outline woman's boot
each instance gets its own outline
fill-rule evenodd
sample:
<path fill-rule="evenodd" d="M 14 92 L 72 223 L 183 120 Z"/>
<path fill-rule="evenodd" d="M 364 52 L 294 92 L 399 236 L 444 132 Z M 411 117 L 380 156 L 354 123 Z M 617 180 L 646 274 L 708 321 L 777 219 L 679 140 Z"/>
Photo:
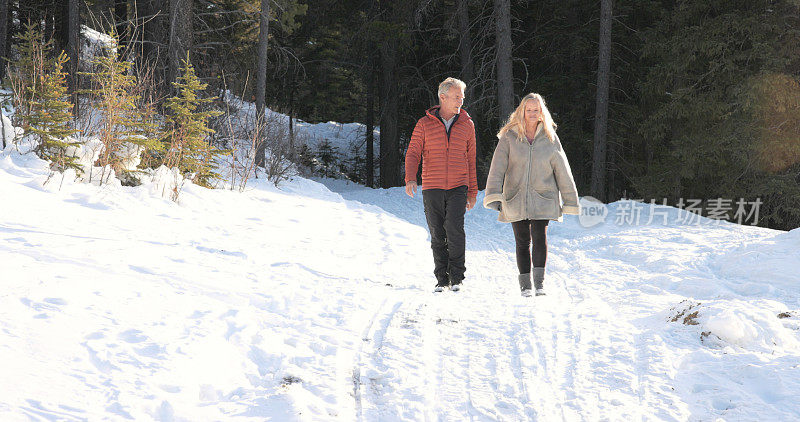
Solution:
<path fill-rule="evenodd" d="M 543 288 L 544 275 L 545 267 L 534 267 L 532 273 L 534 287 L 536 292 L 536 296 L 541 296 L 546 294 Z"/>
<path fill-rule="evenodd" d="M 518 279 L 521 291 L 522 296 L 526 297 L 530 297 L 532 292 L 531 287 L 531 275 L 532 274 L 528 273 L 518 275 Z"/>

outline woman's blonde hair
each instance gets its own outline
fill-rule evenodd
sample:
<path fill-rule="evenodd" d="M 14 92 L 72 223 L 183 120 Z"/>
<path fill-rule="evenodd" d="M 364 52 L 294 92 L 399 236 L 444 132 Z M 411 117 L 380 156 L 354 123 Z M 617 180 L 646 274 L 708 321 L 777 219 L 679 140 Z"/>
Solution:
<path fill-rule="evenodd" d="M 557 126 L 553 120 L 551 115 L 542 96 L 537 93 L 528 93 L 522 100 L 518 107 L 512 112 L 504 126 L 500 130 L 497 135 L 499 139 L 506 134 L 509 130 L 513 130 L 520 141 L 525 140 L 525 123 L 524 116 L 526 103 L 531 100 L 538 100 L 541 107 L 541 113 L 542 117 L 543 129 L 551 142 L 555 140 L 555 131 Z"/>

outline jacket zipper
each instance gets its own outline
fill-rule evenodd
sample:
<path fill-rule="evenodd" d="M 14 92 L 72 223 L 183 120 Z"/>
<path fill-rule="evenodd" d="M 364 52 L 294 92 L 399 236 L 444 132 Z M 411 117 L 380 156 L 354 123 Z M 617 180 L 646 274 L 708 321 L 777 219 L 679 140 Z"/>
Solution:
<path fill-rule="evenodd" d="M 443 125 L 446 135 L 446 144 L 445 169 L 445 173 L 446 177 L 445 182 L 446 190 L 449 185 L 450 187 L 449 180 L 449 146 L 450 134 L 454 125 L 457 123 L 457 118 L 452 124 L 449 131 L 441 117 L 438 117 L 439 122 Z"/>
<path fill-rule="evenodd" d="M 442 123 L 445 129 L 446 135 L 446 155 L 445 159 L 446 167 L 446 180 L 445 189 L 449 188 L 450 184 L 449 183 L 449 149 L 450 131 L 444 123 L 443 121 Z M 455 122 L 453 122 L 454 126 Z M 452 130 L 452 126 L 451 124 L 451 128 Z"/>
<path fill-rule="evenodd" d="M 447 127 L 441 117 L 437 114 L 437 119 L 443 126 L 445 130 L 446 136 L 446 146 L 445 167 L 446 177 L 445 182 L 445 186 L 450 186 L 449 181 L 449 148 L 450 134 L 453 128 L 459 119 L 457 117 L 450 127 L 450 130 L 447 129 Z"/>
<path fill-rule="evenodd" d="M 525 191 L 526 189 L 525 208 L 525 216 L 527 220 L 529 214 L 527 209 L 528 201 L 530 194 L 530 176 L 532 160 L 533 143 L 529 143 L 529 157 L 527 165 L 527 173 Z"/>

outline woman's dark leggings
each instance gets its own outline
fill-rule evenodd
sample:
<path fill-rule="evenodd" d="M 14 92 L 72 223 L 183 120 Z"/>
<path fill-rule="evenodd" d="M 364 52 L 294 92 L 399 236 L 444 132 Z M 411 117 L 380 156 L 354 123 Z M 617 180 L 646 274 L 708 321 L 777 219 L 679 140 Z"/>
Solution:
<path fill-rule="evenodd" d="M 516 244 L 516 256 L 517 264 L 520 274 L 526 274 L 531 272 L 531 263 L 533 263 L 533 267 L 544 267 L 546 262 L 547 252 L 547 242 L 546 231 L 549 220 L 521 220 L 523 221 L 512 222 L 512 226 Z M 533 244 L 533 255 L 531 258 L 531 240 Z"/>

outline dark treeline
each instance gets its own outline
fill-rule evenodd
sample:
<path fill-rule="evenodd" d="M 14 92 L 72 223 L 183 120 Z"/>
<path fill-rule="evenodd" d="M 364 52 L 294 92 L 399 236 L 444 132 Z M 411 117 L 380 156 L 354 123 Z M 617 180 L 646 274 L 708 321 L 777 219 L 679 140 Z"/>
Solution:
<path fill-rule="evenodd" d="M 180 60 L 188 51 L 200 77 L 219 93 L 225 90 L 307 121 L 357 121 L 381 127 L 379 163 L 372 163 L 368 153 L 359 182 L 387 187 L 402 185 L 402 158 L 415 121 L 435 102 L 438 82 L 451 75 L 468 83 L 464 108 L 473 116 L 477 127 L 479 182 L 482 188 L 501 123 L 527 92 L 543 94 L 555 120 L 581 194 L 611 201 L 624 197 L 680 205 L 689 199 L 731 199 L 730 219 L 740 198 L 750 202 L 760 199 L 759 225 L 785 229 L 800 226 L 800 6 L 793 0 L 712 0 L 708 1 L 586 0 L 168 0 L 40 0 L 0 1 L 0 46 L 7 57 L 24 21 L 41 21 L 60 49 L 69 50 L 73 20 L 101 31 L 116 30 L 137 71 L 153 76 L 156 96 L 166 97 Z"/>

